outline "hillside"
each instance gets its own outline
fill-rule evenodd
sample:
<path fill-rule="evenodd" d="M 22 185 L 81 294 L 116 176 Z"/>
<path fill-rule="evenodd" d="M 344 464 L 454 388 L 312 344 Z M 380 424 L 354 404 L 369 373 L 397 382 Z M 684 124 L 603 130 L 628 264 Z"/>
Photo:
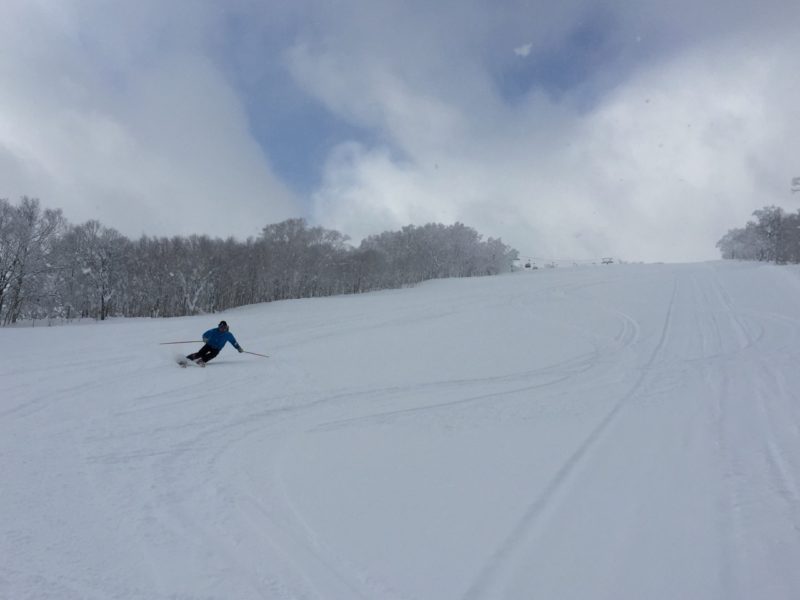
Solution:
<path fill-rule="evenodd" d="M 437 281 L 404 290 L 248 306 L 219 315 L 163 320 L 135 319 L 82 325 L 0 329 L 0 598 L 137 600 L 590 598 L 595 599 L 789 599 L 800 595 L 800 271 L 794 268 L 730 262 L 683 265 L 614 265 L 545 270 L 496 277 Z M 159 342 L 196 339 L 223 317 L 244 348 L 271 356 L 240 355 L 228 346 L 208 368 L 179 369 L 172 359 L 176 347 L 191 352 L 200 345 L 160 346 Z"/>

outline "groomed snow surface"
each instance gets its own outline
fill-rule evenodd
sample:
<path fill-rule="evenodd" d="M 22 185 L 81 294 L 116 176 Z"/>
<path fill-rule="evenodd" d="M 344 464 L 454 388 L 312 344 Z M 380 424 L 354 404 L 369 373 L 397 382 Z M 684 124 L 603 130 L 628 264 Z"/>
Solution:
<path fill-rule="evenodd" d="M 795 268 L 730 262 L 687 265 L 606 265 L 517 273 L 499 277 L 429 282 L 414 289 L 252 306 L 199 318 L 123 320 L 97 324 L 0 329 L 0 599 L 176 600 L 323 599 L 800 599 L 800 271 Z M 193 339 L 225 317 L 244 349 L 270 354 L 269 360 L 225 349 L 207 368 L 179 368 L 174 361 L 175 348 L 194 352 L 200 345 L 158 346 L 159 342 Z"/>

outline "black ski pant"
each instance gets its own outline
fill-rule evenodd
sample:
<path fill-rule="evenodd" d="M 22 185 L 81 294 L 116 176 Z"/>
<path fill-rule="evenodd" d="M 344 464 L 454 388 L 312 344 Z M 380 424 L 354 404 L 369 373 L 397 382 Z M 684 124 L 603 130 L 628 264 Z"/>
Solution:
<path fill-rule="evenodd" d="M 199 351 L 189 355 L 185 358 L 194 361 L 201 358 L 204 362 L 208 362 L 214 358 L 220 353 L 220 349 L 214 348 L 208 345 L 209 344 L 205 344 Z"/>

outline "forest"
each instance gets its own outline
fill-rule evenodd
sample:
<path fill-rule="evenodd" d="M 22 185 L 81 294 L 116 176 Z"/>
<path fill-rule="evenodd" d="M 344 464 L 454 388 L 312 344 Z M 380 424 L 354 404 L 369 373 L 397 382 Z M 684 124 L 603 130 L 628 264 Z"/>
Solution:
<path fill-rule="evenodd" d="M 779 264 L 800 263 L 800 209 L 795 213 L 787 213 L 781 207 L 767 206 L 752 213 L 754 219 L 747 222 L 744 227 L 729 230 L 716 244 L 724 259 L 731 259 L 774 262 Z"/>
<path fill-rule="evenodd" d="M 359 293 L 412 285 L 429 279 L 494 275 L 510 271 L 518 252 L 498 239 L 485 238 L 474 229 L 461 223 L 413 225 L 367 237 L 356 246 L 341 232 L 310 225 L 301 217 L 263 226 L 259 236 L 242 241 L 200 235 L 130 239 L 93 219 L 77 226 L 68 222 L 60 209 L 43 208 L 38 198 L 23 197 L 15 204 L 0 198 L 0 325 L 9 325 L 24 321 L 59 321 L 79 318 L 138 317 L 168 317 L 217 312 L 242 305 L 279 300 Z"/>

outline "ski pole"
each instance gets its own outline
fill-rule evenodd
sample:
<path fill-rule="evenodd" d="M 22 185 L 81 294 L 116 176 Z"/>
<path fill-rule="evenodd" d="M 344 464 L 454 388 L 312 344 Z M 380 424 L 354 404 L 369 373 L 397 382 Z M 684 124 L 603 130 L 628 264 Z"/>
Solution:
<path fill-rule="evenodd" d="M 164 342 L 158 344 L 160 345 L 181 344 L 188 343 L 203 343 L 200 341 L 196 341 L 192 340 L 194 341 L 184 341 Z"/>
<path fill-rule="evenodd" d="M 267 358 L 270 356 L 253 352 L 245 351 L 242 352 L 244 353 L 251 354 L 257 356 Z"/>

